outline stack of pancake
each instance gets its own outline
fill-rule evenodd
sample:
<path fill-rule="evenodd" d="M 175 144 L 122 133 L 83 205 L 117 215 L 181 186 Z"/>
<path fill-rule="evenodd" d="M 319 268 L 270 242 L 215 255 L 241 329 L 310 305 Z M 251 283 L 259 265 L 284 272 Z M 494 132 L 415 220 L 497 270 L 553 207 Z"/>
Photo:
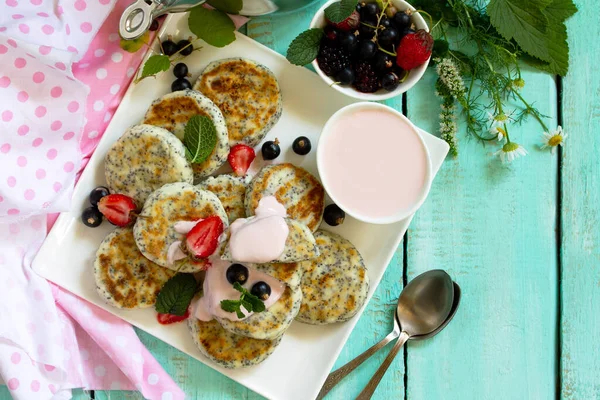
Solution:
<path fill-rule="evenodd" d="M 208 322 L 198 320 L 192 316 L 187 320 L 190 332 L 201 353 L 221 366 L 235 368 L 255 365 L 266 359 L 275 349 L 293 320 L 311 324 L 326 324 L 346 321 L 354 316 L 365 302 L 368 291 L 368 278 L 362 257 L 350 242 L 338 235 L 320 229 L 325 201 L 324 189 L 319 181 L 307 171 L 290 163 L 266 165 L 253 177 L 240 177 L 230 174 L 213 175 L 225 162 L 231 146 L 241 143 L 257 147 L 282 114 L 282 101 L 278 82 L 270 70 L 254 61 L 236 58 L 213 62 L 204 70 L 192 90 L 171 93 L 153 102 L 142 123 L 131 128 L 115 143 L 106 156 L 105 175 L 111 192 L 126 194 L 135 200 L 141 210 L 134 227 L 116 229 L 106 237 L 97 252 L 94 268 L 97 290 L 105 301 L 115 307 L 127 309 L 152 307 L 163 284 L 178 272 L 194 273 L 202 280 L 200 272 L 211 265 L 206 261 L 187 259 L 174 264 L 169 262 L 169 249 L 173 243 L 186 237 L 175 229 L 175 224 L 182 221 L 194 221 L 215 215 L 220 217 L 226 230 L 219 250 L 221 259 L 231 262 L 244 260 L 232 260 L 227 241 L 229 224 L 238 218 L 252 217 L 261 197 L 273 196 L 286 208 L 289 233 L 283 253 L 269 264 L 243 264 L 274 277 L 287 285 L 281 298 L 264 312 L 256 313 L 240 321 L 220 317 Z M 217 144 L 208 159 L 199 164 L 188 164 L 182 142 L 184 126 L 191 117 L 199 114 L 211 118 L 217 130 Z"/>

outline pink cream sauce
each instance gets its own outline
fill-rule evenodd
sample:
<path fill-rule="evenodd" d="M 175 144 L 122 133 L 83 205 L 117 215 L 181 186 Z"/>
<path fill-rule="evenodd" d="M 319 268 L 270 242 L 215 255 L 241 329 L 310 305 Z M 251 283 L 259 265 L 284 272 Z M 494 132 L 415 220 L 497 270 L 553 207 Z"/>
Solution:
<path fill-rule="evenodd" d="M 327 183 L 329 194 L 347 209 L 366 217 L 377 218 L 391 217 L 412 208 L 418 201 L 426 181 L 427 173 L 427 157 L 424 147 L 411 126 L 401 118 L 387 110 L 359 110 L 333 121 L 329 135 L 319 144 L 322 148 L 323 156 L 320 167 L 320 174 Z"/>

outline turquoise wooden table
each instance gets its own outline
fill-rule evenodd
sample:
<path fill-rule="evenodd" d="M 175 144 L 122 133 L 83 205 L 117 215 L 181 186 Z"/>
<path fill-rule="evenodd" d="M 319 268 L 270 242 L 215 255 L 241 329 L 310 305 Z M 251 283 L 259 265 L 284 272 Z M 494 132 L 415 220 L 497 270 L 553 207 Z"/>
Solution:
<path fill-rule="evenodd" d="M 565 147 L 555 155 L 539 150 L 541 130 L 534 120 L 512 131 L 512 136 L 529 150 L 529 155 L 505 167 L 492 157 L 493 147 L 482 149 L 480 143 L 462 138 L 459 158 L 446 161 L 435 181 L 428 199 L 418 212 L 381 283 L 335 365 L 340 366 L 386 335 L 390 329 L 395 301 L 406 281 L 426 270 L 444 267 L 464 290 L 460 311 L 446 330 L 432 340 L 408 343 L 403 356 L 397 357 L 375 393 L 375 399 L 595 399 L 600 398 L 600 274 L 600 75 L 600 27 L 595 0 L 576 0 L 580 11 L 568 21 L 571 61 L 568 77 L 562 78 L 526 71 L 524 92 L 549 119 L 548 126 L 562 125 L 569 136 Z M 260 399 L 261 397 L 149 335 L 139 331 L 140 338 L 191 399 Z M 256 18 L 247 25 L 248 36 L 283 54 L 294 37 L 307 26 L 318 5 L 289 16 Z M 434 73 L 430 70 L 421 82 L 403 96 L 386 103 L 405 112 L 415 124 L 431 132 L 437 132 L 439 101 L 433 94 Z M 352 399 L 361 391 L 387 352 L 383 351 L 364 364 L 329 395 L 329 399 Z M 140 399 L 139 392 L 96 392 L 95 399 Z M 90 399 L 91 393 L 77 391 L 75 399 Z"/>

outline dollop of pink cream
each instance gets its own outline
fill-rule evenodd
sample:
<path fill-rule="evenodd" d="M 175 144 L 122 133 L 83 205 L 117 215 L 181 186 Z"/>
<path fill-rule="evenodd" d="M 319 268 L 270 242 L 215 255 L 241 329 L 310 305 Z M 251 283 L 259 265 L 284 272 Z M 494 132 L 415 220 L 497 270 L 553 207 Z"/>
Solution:
<path fill-rule="evenodd" d="M 239 319 L 235 313 L 227 312 L 221 308 L 220 302 L 223 300 L 239 300 L 241 293 L 233 288 L 233 284 L 229 283 L 226 277 L 226 271 L 232 263 L 227 261 L 220 260 L 220 257 L 211 257 L 212 266 L 207 270 L 203 284 L 203 297 L 196 301 L 193 307 L 193 315 L 198 319 L 204 321 L 209 321 L 216 317 L 237 321 L 247 318 L 253 314 L 242 307 L 241 309 L 246 317 Z M 278 301 L 282 295 L 285 289 L 285 284 L 271 276 L 257 270 L 248 265 L 244 265 L 248 268 L 249 273 L 248 280 L 243 286 L 248 290 L 257 282 L 262 281 L 268 284 L 271 288 L 271 294 L 264 304 L 267 309 Z"/>
<path fill-rule="evenodd" d="M 284 218 L 287 214 L 284 206 L 280 204 L 274 196 L 266 196 L 261 199 L 253 217 L 238 219 L 231 224 L 230 229 L 231 236 L 229 243 L 230 252 L 233 259 L 240 262 L 261 263 L 271 262 L 276 259 L 283 253 L 289 232 L 289 228 Z"/>
<path fill-rule="evenodd" d="M 183 259 L 188 256 L 181 250 L 182 241 L 178 240 L 173 242 L 169 247 L 167 251 L 167 261 L 168 265 L 172 266 L 175 261 Z M 179 221 L 174 224 L 174 230 L 178 233 L 183 235 L 187 235 L 196 224 L 204 219 L 199 219 L 195 221 Z"/>

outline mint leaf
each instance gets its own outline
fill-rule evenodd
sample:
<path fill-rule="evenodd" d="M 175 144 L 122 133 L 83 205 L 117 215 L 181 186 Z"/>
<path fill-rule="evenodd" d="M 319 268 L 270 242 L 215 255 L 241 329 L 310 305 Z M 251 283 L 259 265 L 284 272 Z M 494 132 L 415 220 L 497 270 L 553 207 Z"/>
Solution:
<path fill-rule="evenodd" d="M 216 47 L 223 47 L 231 43 L 235 40 L 235 26 L 233 22 L 227 14 L 221 11 L 207 9 L 201 6 L 197 6 L 191 9 L 188 18 L 188 25 L 190 30 L 197 36 L 209 44 Z"/>
<path fill-rule="evenodd" d="M 234 282 L 233 287 L 236 290 L 244 294 L 245 291 L 246 293 L 246 289 L 242 287 L 240 283 L 238 282 Z"/>
<path fill-rule="evenodd" d="M 239 301 L 229 300 L 222 300 L 220 303 L 222 309 L 227 312 L 236 312 L 239 308 Z"/>
<path fill-rule="evenodd" d="M 335 23 L 339 23 L 343 21 L 350 16 L 355 9 L 358 2 L 358 0 L 342 0 L 332 4 L 326 8 L 324 12 L 327 19 L 331 22 Z"/>
<path fill-rule="evenodd" d="M 266 308 L 263 301 L 257 297 L 251 294 L 248 294 L 245 298 L 252 306 L 253 312 L 261 312 L 265 311 Z"/>
<path fill-rule="evenodd" d="M 251 303 L 246 300 L 240 300 L 241 304 L 241 305 L 247 312 L 251 312 L 253 311 L 253 307 L 252 303 Z"/>
<path fill-rule="evenodd" d="M 120 40 L 120 47 L 124 50 L 130 53 L 134 53 L 141 49 L 144 45 L 148 43 L 149 39 L 149 31 L 146 31 L 141 37 L 136 39 L 130 40 L 126 40 L 122 38 Z"/>
<path fill-rule="evenodd" d="M 232 287 L 241 293 L 241 296 L 239 300 L 222 300 L 220 304 L 222 309 L 227 312 L 235 312 L 240 319 L 245 317 L 245 314 L 241 311 L 242 306 L 248 313 L 252 312 L 256 313 L 265 311 L 266 308 L 262 300 L 252 294 L 242 286 L 239 282 L 235 282 Z"/>
<path fill-rule="evenodd" d="M 542 5 L 535 1 L 509 0 L 491 0 L 487 7 L 487 14 L 489 15 L 491 23 L 502 36 L 508 40 L 514 39 L 521 48 L 529 54 L 545 61 L 550 61 L 550 57 L 546 35 L 548 29 L 549 23 L 547 16 L 541 10 Z"/>
<path fill-rule="evenodd" d="M 209 157 L 216 145 L 217 141 L 217 135 L 215 126 L 211 119 L 206 116 L 194 115 L 185 126 L 183 142 L 186 150 L 186 157 L 190 163 L 201 163 Z"/>
<path fill-rule="evenodd" d="M 208 0 L 207 3 L 211 6 L 218 10 L 231 14 L 238 14 L 241 10 L 243 6 L 243 0 Z"/>
<path fill-rule="evenodd" d="M 148 58 L 144 65 L 142 72 L 141 78 L 143 78 L 154 75 L 167 70 L 170 68 L 170 60 L 168 56 L 164 55 L 153 55 Z"/>
<path fill-rule="evenodd" d="M 178 273 L 166 282 L 158 294 L 155 305 L 155 310 L 159 313 L 183 316 L 186 312 L 192 299 L 196 292 L 197 286 L 197 282 L 192 274 L 182 273 Z"/>
<path fill-rule="evenodd" d="M 290 63 L 301 66 L 311 63 L 318 55 L 321 39 L 323 35 L 323 30 L 319 28 L 313 28 L 300 33 L 291 43 L 287 52 L 286 57 Z"/>

